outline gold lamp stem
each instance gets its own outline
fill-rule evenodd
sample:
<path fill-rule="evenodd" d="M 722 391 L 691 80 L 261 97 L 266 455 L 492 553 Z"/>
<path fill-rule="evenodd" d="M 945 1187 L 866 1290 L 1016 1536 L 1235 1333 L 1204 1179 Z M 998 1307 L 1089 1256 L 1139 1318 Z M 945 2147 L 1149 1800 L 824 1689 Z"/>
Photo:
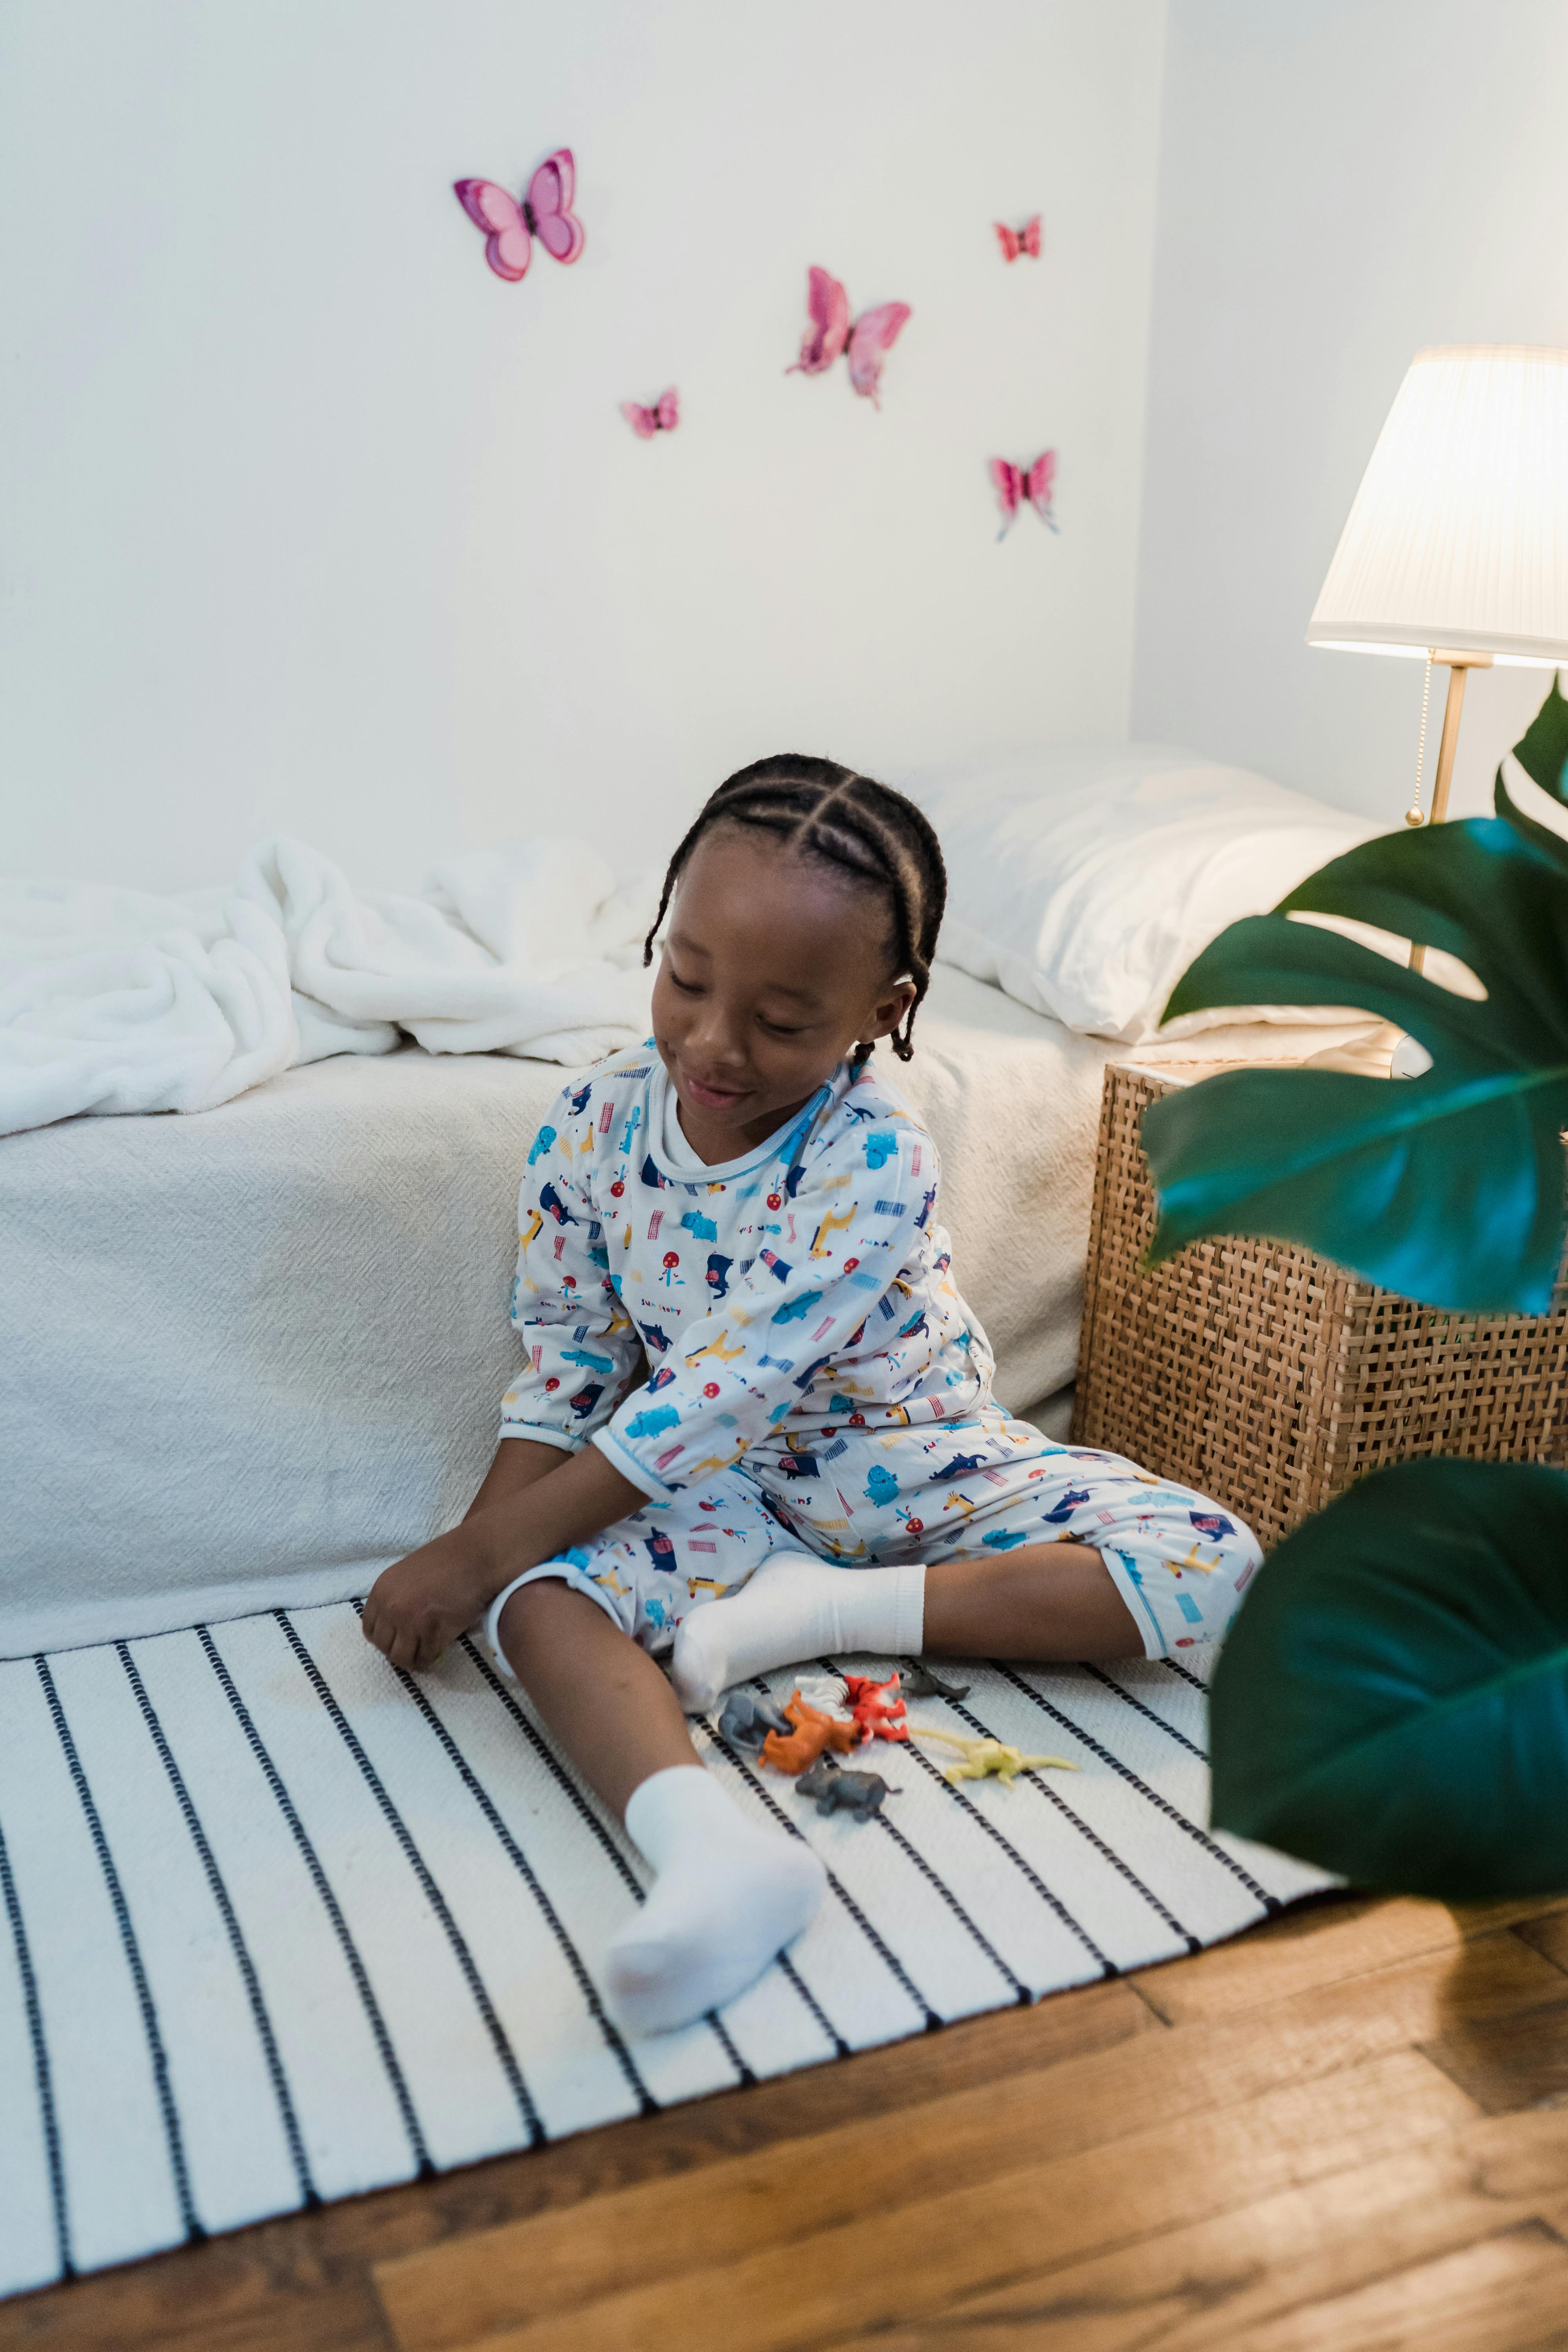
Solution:
<path fill-rule="evenodd" d="M 1434 783 L 1429 823 L 1442 823 L 1446 816 L 1468 668 L 1492 667 L 1492 656 L 1441 648 L 1433 650 L 1432 661 L 1448 666 L 1450 671 Z M 1418 972 L 1424 969 L 1426 946 L 1412 942 L 1409 953 L 1408 968 Z"/>

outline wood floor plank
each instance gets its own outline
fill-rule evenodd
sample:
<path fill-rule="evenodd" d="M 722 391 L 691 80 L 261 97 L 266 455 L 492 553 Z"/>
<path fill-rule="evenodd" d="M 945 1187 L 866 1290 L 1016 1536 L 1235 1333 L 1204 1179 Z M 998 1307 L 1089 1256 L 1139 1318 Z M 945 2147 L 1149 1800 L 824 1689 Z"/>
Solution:
<path fill-rule="evenodd" d="M 1568 2340 L 1568 2245 L 1537 2221 L 1499 2236 L 1484 2240 L 1353 2291 L 1297 2310 L 1229 2338 L 1230 2352 L 1389 2352 L 1392 2347 L 1419 2343 L 1425 2352 L 1519 2352 Z"/>
<path fill-rule="evenodd" d="M 1421 1898 L 1341 1897 L 1296 1907 L 1245 1937 L 1137 1974 L 1131 1980 L 1167 2022 L 1188 2023 L 1257 2009 L 1317 1986 L 1440 1950 L 1458 1951 L 1468 1941 L 1553 1909 L 1562 1936 L 1568 1941 L 1568 1909 L 1557 1910 L 1561 1898 L 1524 1898 L 1453 1906 Z M 1556 1959 L 1559 1951 L 1542 1943 L 1536 1947 Z"/>
<path fill-rule="evenodd" d="M 1138 2137 L 929 2197 L 924 2200 L 754 2253 L 730 2264 L 696 2270 L 550 2315 L 533 2325 L 473 2337 L 463 2352 L 625 2352 L 625 2347 L 679 2345 L 684 2352 L 774 2352 L 896 2323 L 1016 2274 L 1021 2265 L 1071 2259 L 1256 2200 L 1257 2191 L 1372 2162 L 1405 2147 L 1448 2136 L 1476 2111 L 1453 2084 L 1413 2051 L 1399 2052 L 1213 2115 L 1163 2124 Z"/>
<path fill-rule="evenodd" d="M 1029 2274 L 917 2319 L 843 2342 L 838 2352 L 1206 2352 L 1286 2313 L 1350 2292 L 1521 2224 L 1544 2219 L 1561 2233 L 1568 2213 L 1568 2109 L 1482 2119 L 1447 2137 L 1090 2258 Z"/>
<path fill-rule="evenodd" d="M 332 2334 L 347 2321 L 336 2306 L 334 2279 L 349 2279 L 366 2315 L 363 2346 L 385 2347 L 392 2337 L 367 2274 L 372 2263 L 491 2229 L 529 2214 L 570 2206 L 874 2113 L 890 2116 L 934 2096 L 1115 2046 L 1142 2034 L 1163 2038 L 1165 2029 L 1126 1983 L 1105 1981 L 1072 1990 L 1030 2009 L 998 2011 L 834 2065 L 795 2074 L 416 2183 L 274 2221 L 37 2294 L 0 2302 L 0 2352 L 47 2346 L 49 2352 L 127 2352 L 176 2342 L 184 2328 L 199 2345 L 202 2326 L 272 2326 L 275 2342 L 297 2352 L 359 2352 L 362 2339 Z"/>
<path fill-rule="evenodd" d="M 1568 1906 L 1519 1924 L 1513 1929 L 1513 1933 L 1568 1973 Z"/>
<path fill-rule="evenodd" d="M 1477 1941 L 1459 1966 L 1447 1951 L 1307 1991 L 1268 2011 L 1266 2028 L 1257 2017 L 1154 2033 L 1059 2062 L 1054 2068 L 929 2102 L 891 2127 L 880 2116 L 710 2168 L 695 2194 L 689 2178 L 650 2182 L 582 2210 L 552 2212 L 455 2245 L 378 2264 L 374 2274 L 400 2345 L 425 2352 L 679 2273 L 686 2265 L 710 2266 L 828 2226 L 867 2219 L 923 2194 L 932 2167 L 969 2168 L 982 2179 L 1037 2158 L 1070 2157 L 1142 2132 L 1155 2115 L 1167 2124 L 1302 2084 L 1408 2045 L 1457 2021 L 1539 2006 L 1563 1981 L 1549 1961 L 1502 1932 Z"/>
<path fill-rule="evenodd" d="M 1510 2015 L 1455 2021 L 1447 2032 L 1421 2044 L 1426 2054 L 1490 2113 L 1568 2100 L 1568 1996 L 1560 2001 Z"/>
<path fill-rule="evenodd" d="M 393 2340 L 363 2264 L 289 2264 L 279 2271 L 226 2242 L 221 2264 L 205 2259 L 217 2249 L 201 2244 L 148 2263 L 89 2275 L 49 2292 L 0 2305 L 6 2327 L 0 2342 L 54 2352 L 386 2352 Z M 156 2286 L 149 2286 L 148 2273 L 162 2272 Z"/>
<path fill-rule="evenodd" d="M 1293 2040 L 1281 2080 L 1300 2079 L 1306 2041 L 1321 2040 L 1322 2063 L 1344 2066 L 1405 2038 L 1447 2040 L 1465 2023 L 1547 2000 L 1545 1968 L 1568 1968 L 1568 1910 L 1560 1902 L 1510 1906 L 1511 1939 L 1535 1955 L 1518 1978 L 1483 1953 L 1480 1974 L 1469 1974 L 1465 1940 L 1502 1924 L 1495 1912 L 1438 1917 L 1376 1925 L 1375 1913 L 1405 1906 L 1340 1897 L 1138 1982 L 1089 1986 L 1028 2010 L 1000 2012 L 858 2058 L 416 2184 L 291 2217 L 0 2305 L 0 2347 L 65 2352 L 144 2352 L 153 2346 L 197 2352 L 383 2352 L 393 2338 L 368 2275 L 371 2264 L 463 2240 L 530 2216 L 579 2210 L 579 2226 L 595 2231 L 605 2202 L 630 2187 L 702 2173 L 751 2152 L 883 2116 L 893 2133 L 918 2133 L 918 2109 L 959 2092 L 1143 2041 L 1168 2040 L 1146 1996 L 1178 1980 L 1188 1989 L 1169 2000 L 1194 2021 L 1250 2019 L 1251 2032 L 1271 2037 L 1277 2020 L 1268 2002 L 1328 1987 L 1419 1946 L 1434 1964 L 1417 1984 L 1397 1967 L 1387 1974 L 1388 2032 L 1304 1998 L 1283 2020 Z M 1226 2073 L 1223 2094 L 1244 2097 L 1248 2073 L 1221 2043 L 1207 2057 Z M 1135 2086 L 1123 2083 L 1112 2123 L 1120 2130 L 1134 2114 Z M 993 2321 L 983 2336 L 988 2352 L 1002 2352 Z M 1306 1948 L 1319 1936 L 1330 1940 L 1321 1956 Z M 1159 2112 L 1152 2081 L 1147 2112 Z M 943 2159 L 928 2150 L 933 2175 Z"/>

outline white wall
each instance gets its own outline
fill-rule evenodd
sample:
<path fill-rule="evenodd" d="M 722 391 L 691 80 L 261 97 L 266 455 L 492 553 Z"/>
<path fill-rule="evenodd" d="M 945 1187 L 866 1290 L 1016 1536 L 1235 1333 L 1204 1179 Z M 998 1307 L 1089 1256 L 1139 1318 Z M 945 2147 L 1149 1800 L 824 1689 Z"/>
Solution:
<path fill-rule="evenodd" d="M 316 841 L 363 881 L 413 887 L 434 854 L 524 830 L 590 831 L 626 870 L 663 851 L 689 808 L 733 764 L 791 745 L 886 770 L 991 741 L 1125 734 L 1163 0 L 792 0 L 787 9 L 692 0 L 11 0 L 0 19 L 0 465 L 2 864 L 174 888 L 226 877 L 249 842 L 281 828 Z M 448 184 L 470 173 L 513 185 L 557 143 L 575 147 L 587 251 L 570 270 L 540 255 L 521 286 L 495 279 Z M 901 297 L 915 312 L 889 365 L 881 415 L 835 379 L 793 377 L 809 262 L 845 277 L 856 306 Z M 1060 447 L 1059 539 L 1026 516 L 999 549 L 984 459 Z M 679 383 L 687 420 L 668 441 L 636 442 L 616 405 Z M 1045 259 L 1002 266 L 989 222 L 1044 211 Z"/>
<path fill-rule="evenodd" d="M 1414 781 L 1423 665 L 1305 647 L 1304 630 L 1363 467 L 1411 355 L 1430 342 L 1568 343 L 1568 9 L 1556 0 L 1171 0 L 1168 29 L 1131 731 L 1186 741 L 1397 824 Z M 1493 769 L 1546 690 L 1548 672 L 1502 670 L 1471 675 L 1451 812 L 1468 814 L 1488 804 Z M 1447 671 L 1435 672 L 1428 782 Z"/>

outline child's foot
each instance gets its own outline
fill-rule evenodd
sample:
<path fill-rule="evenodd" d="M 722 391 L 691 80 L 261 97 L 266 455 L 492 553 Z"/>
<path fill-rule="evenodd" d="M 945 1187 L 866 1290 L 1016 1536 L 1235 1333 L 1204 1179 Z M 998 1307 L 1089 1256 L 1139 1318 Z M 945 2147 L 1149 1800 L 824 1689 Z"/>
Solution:
<path fill-rule="evenodd" d="M 678 1766 L 660 1770 L 638 1786 L 626 1811 L 626 1830 L 657 1871 L 656 1882 L 638 1915 L 612 1940 L 607 1956 L 607 1983 L 614 2011 L 629 2034 L 637 2035 L 674 2030 L 728 2002 L 749 1985 L 815 1915 L 826 1882 L 823 1865 L 805 1843 L 753 1826 L 702 1768 Z"/>
<path fill-rule="evenodd" d="M 920 1654 L 923 1631 L 924 1565 L 878 1569 L 829 1568 L 805 1553 L 779 1553 L 756 1570 L 735 1598 L 706 1603 L 683 1620 L 677 1632 L 671 1664 L 671 1680 L 685 1713 L 699 1714 L 711 1707 L 724 1689 L 777 1667 L 814 1657 L 861 1651 L 895 1656 Z"/>

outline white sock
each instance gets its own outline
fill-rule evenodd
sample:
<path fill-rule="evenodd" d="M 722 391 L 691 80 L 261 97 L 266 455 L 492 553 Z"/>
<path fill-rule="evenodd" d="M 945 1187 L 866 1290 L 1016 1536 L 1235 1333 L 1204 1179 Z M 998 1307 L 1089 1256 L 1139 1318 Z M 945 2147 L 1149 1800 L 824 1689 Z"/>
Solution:
<path fill-rule="evenodd" d="M 607 1983 L 613 2009 L 627 2032 L 637 2035 L 673 2030 L 727 2002 L 751 1983 L 815 1914 L 827 1882 L 824 1866 L 805 1842 L 752 1825 L 704 1768 L 678 1766 L 658 1770 L 636 1789 L 626 1809 L 626 1829 L 656 1872 L 656 1882 L 639 1913 L 612 1941 L 607 1954 Z"/>
<path fill-rule="evenodd" d="M 756 1570 L 735 1598 L 705 1603 L 682 1621 L 677 1632 L 671 1664 L 671 1681 L 687 1714 L 709 1710 L 725 1688 L 782 1665 L 814 1657 L 859 1652 L 897 1656 L 919 1655 L 923 1643 L 924 1564 L 879 1569 L 847 1569 L 825 1565 L 809 1554 L 776 1553 Z"/>

